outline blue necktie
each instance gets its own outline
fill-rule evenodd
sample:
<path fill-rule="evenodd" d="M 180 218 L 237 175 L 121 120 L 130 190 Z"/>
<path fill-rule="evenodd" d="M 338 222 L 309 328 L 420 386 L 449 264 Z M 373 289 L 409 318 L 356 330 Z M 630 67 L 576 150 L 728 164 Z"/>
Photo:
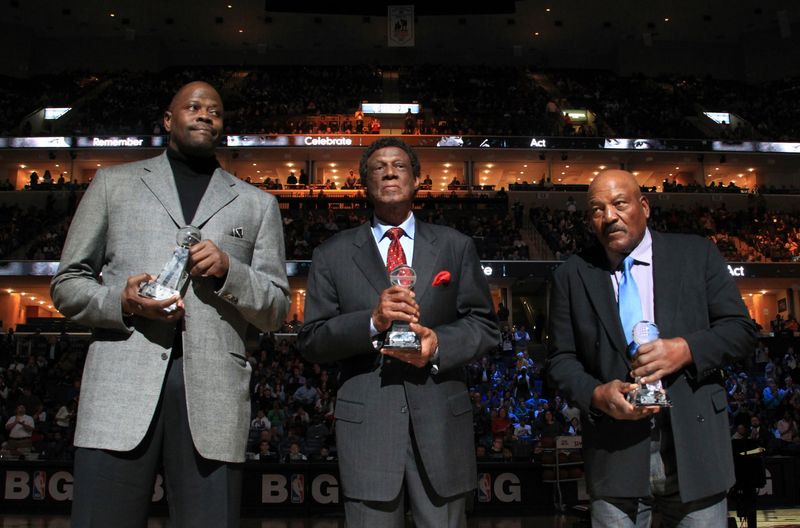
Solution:
<path fill-rule="evenodd" d="M 624 266 L 621 278 L 618 287 L 618 301 L 620 318 L 625 335 L 626 343 L 630 344 L 633 340 L 632 332 L 634 325 L 643 319 L 643 313 L 638 288 L 632 274 L 631 269 L 634 261 L 633 257 L 629 256 L 624 259 Z"/>

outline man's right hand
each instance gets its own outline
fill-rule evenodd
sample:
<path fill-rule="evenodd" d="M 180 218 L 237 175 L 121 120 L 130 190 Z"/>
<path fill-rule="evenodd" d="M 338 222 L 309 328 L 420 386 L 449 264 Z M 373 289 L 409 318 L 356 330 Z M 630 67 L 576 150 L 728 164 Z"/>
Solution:
<path fill-rule="evenodd" d="M 660 411 L 660 408 L 656 406 L 646 407 L 637 407 L 627 401 L 626 394 L 640 387 L 637 384 L 624 382 L 620 380 L 614 380 L 612 381 L 595 387 L 592 394 L 591 404 L 593 408 L 618 420 L 639 420 L 650 416 Z"/>
<path fill-rule="evenodd" d="M 146 273 L 142 273 L 128 278 L 126 286 L 123 290 L 121 296 L 122 311 L 123 313 L 160 321 L 173 322 L 181 319 L 184 314 L 184 306 L 182 298 L 177 294 L 165 300 L 157 300 L 146 297 L 139 294 L 139 285 L 143 282 L 154 280 L 157 278 Z M 165 309 L 176 302 L 176 309 L 167 313 Z"/>
<path fill-rule="evenodd" d="M 399 321 L 418 322 L 419 318 L 419 308 L 416 302 L 414 292 L 410 289 L 399 286 L 392 286 L 381 293 L 378 304 L 373 311 L 372 316 L 372 320 L 375 327 L 378 332 L 384 332 L 390 328 L 392 321 Z"/>

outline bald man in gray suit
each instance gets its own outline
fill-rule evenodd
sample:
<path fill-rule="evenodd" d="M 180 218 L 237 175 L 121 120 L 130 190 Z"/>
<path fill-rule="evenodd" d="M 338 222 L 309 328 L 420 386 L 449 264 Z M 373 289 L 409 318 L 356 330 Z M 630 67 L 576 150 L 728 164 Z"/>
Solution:
<path fill-rule="evenodd" d="M 179 89 L 163 119 L 170 138 L 168 150 L 156 158 L 99 170 L 76 212 L 51 289 L 54 303 L 63 315 L 94 329 L 84 370 L 75 438 L 76 451 L 72 527 L 146 527 L 156 471 L 163 460 L 166 490 L 173 527 L 238 527 L 242 471 L 235 463 L 243 462 L 250 418 L 249 387 L 251 368 L 245 357 L 245 335 L 254 327 L 265 331 L 278 328 L 289 308 L 289 289 L 285 269 L 282 227 L 276 200 L 219 168 L 214 152 L 222 130 L 223 103 L 213 86 L 195 81 Z M 190 224 L 201 230 L 203 240 L 190 248 L 188 263 L 189 279 L 180 293 L 162 301 L 139 295 L 139 284 L 153 279 L 174 251 L 178 229 Z"/>

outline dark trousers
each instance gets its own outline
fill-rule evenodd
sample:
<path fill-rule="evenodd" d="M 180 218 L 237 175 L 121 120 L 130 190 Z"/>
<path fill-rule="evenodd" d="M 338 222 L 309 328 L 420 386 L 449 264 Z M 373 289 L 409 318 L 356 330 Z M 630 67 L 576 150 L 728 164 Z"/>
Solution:
<path fill-rule="evenodd" d="M 73 528 L 142 528 L 147 526 L 149 507 L 155 494 L 166 491 L 172 527 L 238 528 L 239 524 L 241 496 L 241 469 L 239 465 L 204 459 L 195 451 L 189 427 L 185 394 L 182 358 L 175 358 L 171 362 L 158 407 L 149 430 L 142 443 L 129 453 L 97 449 L 79 448 L 75 456 L 73 505 L 71 522 Z M 163 463 L 164 482 L 155 482 L 156 473 Z"/>
<path fill-rule="evenodd" d="M 407 451 L 404 483 L 398 496 L 394 500 L 386 502 L 372 501 L 362 501 L 345 498 L 344 503 L 347 528 L 403 528 L 405 524 L 405 495 L 407 491 L 415 527 L 420 528 L 466 528 L 466 517 L 465 510 L 467 493 L 451 497 L 441 497 L 435 492 L 425 470 L 412 429 L 410 428 L 411 439 Z"/>

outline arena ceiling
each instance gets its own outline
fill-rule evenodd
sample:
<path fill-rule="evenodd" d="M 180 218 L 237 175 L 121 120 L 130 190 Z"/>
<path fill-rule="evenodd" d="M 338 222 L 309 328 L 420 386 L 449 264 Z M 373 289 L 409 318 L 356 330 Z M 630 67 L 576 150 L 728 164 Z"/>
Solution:
<path fill-rule="evenodd" d="M 650 47 L 662 43 L 748 43 L 770 38 L 787 39 L 800 29 L 793 28 L 800 19 L 800 3 L 787 1 L 672 0 L 664 1 L 619 0 L 604 2 L 581 0 L 494 0 L 480 3 L 426 2 L 416 5 L 416 48 L 434 51 L 450 47 L 468 49 L 489 48 L 517 54 L 553 50 L 600 50 L 622 46 Z M 95 2 L 83 0 L 4 0 L 0 7 L 0 26 L 24 31 L 32 40 L 107 38 L 133 42 L 157 42 L 167 48 L 181 50 L 249 50 L 266 54 L 267 50 L 315 49 L 372 50 L 386 48 L 386 5 L 401 1 L 312 2 L 257 0 L 118 0 Z"/>

